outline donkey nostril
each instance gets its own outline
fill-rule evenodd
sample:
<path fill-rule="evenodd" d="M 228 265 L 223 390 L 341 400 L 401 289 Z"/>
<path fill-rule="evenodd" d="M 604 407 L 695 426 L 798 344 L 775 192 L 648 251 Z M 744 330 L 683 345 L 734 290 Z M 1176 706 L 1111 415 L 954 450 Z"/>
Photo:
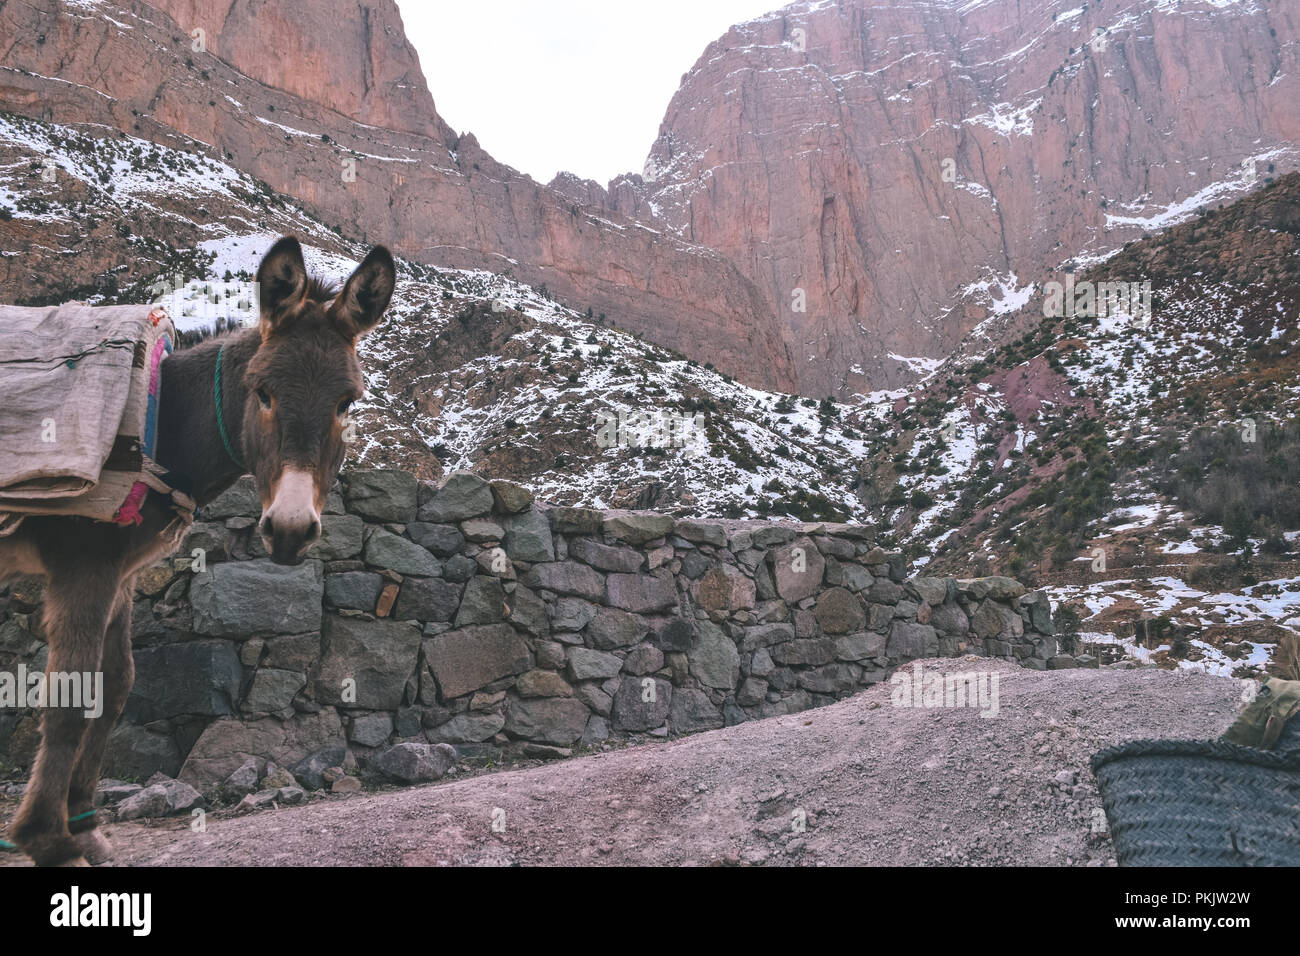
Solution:
<path fill-rule="evenodd" d="M 273 536 L 274 532 L 274 528 L 271 516 L 267 515 L 262 518 L 259 527 L 259 531 L 262 536 L 269 538 Z"/>
<path fill-rule="evenodd" d="M 321 531 L 321 522 L 317 519 L 313 519 L 307 535 L 305 539 L 307 543 L 313 543 L 320 537 Z"/>

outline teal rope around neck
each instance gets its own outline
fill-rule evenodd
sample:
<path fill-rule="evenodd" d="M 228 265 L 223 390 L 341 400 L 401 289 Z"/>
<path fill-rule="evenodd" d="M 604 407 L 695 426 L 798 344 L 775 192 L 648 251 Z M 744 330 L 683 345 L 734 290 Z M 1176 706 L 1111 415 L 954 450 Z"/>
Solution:
<path fill-rule="evenodd" d="M 245 468 L 239 457 L 235 454 L 224 423 L 222 381 L 222 370 L 224 350 L 224 344 L 219 349 L 214 375 L 214 383 L 213 388 L 216 413 L 216 419 L 221 439 L 230 459 L 241 469 Z"/>

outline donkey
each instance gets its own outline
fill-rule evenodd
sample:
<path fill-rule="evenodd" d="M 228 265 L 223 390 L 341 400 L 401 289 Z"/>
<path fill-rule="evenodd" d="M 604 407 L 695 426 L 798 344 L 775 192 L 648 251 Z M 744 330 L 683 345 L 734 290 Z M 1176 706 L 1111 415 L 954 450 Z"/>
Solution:
<path fill-rule="evenodd" d="M 259 324 L 174 353 L 163 364 L 156 456 L 159 465 L 192 480 L 192 494 L 199 506 L 213 499 L 243 475 L 252 472 L 263 508 L 258 530 L 273 562 L 298 565 L 320 534 L 320 513 L 345 454 L 344 431 L 349 406 L 363 395 L 364 382 L 355 347 L 360 336 L 376 326 L 390 303 L 396 280 L 394 260 L 386 247 L 374 247 L 340 290 L 308 275 L 298 240 L 284 236 L 268 251 L 259 267 Z M 46 708 L 41 715 L 42 742 L 22 804 L 8 831 L 12 841 L 38 865 L 85 865 L 107 861 L 112 848 L 97 827 L 94 802 L 105 747 L 134 682 L 130 622 L 135 574 L 175 551 L 187 527 L 166 504 L 150 496 L 140 525 L 125 527 L 72 517 L 28 517 L 10 537 L 0 538 L 0 582 L 20 574 L 45 577 L 44 630 L 49 648 L 48 673 L 103 673 L 102 715 L 89 719 L 79 707 Z"/>

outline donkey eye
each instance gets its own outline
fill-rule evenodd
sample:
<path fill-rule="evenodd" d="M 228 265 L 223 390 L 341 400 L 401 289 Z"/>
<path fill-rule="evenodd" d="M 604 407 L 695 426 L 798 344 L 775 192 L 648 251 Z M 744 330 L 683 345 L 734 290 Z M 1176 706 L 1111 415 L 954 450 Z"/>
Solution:
<path fill-rule="evenodd" d="M 263 407 L 269 409 L 272 403 L 270 396 L 264 388 L 258 388 L 256 394 Z"/>
<path fill-rule="evenodd" d="M 341 417 L 347 414 L 353 402 L 351 399 L 344 399 L 339 404 L 337 410 L 337 414 Z"/>

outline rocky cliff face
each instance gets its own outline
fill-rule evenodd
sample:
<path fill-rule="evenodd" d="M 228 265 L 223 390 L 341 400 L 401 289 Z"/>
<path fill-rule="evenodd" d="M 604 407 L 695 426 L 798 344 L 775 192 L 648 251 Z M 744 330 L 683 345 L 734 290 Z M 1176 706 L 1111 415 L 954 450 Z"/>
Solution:
<path fill-rule="evenodd" d="M 864 391 L 913 380 L 980 323 L 1072 257 L 1097 257 L 1181 215 L 1297 165 L 1300 128 L 1299 8 L 1260 0 L 1141 0 L 1126 4 L 1048 0 L 895 3 L 890 0 L 807 0 L 734 28 L 707 48 L 672 100 L 647 162 L 644 188 L 622 179 L 605 200 L 612 209 L 654 211 L 679 236 L 722 252 L 759 286 L 777 309 L 804 395 Z"/>
<path fill-rule="evenodd" d="M 323 0 L 306 4 L 220 3 L 184 0 L 67 3 L 40 1 L 0 6 L 0 99 L 6 108 L 39 119 L 104 124 L 125 132 L 219 157 L 301 202 L 307 210 L 351 236 L 385 242 L 410 259 L 459 268 L 486 268 L 540 286 L 572 306 L 607 313 L 612 320 L 665 346 L 707 358 L 720 369 L 761 385 L 789 389 L 794 374 L 769 301 L 722 256 L 616 214 L 587 209 L 491 158 L 470 135 L 457 137 L 437 115 L 392 0 L 364 0 L 343 19 Z M 194 29 L 203 29 L 204 50 L 195 50 Z"/>
<path fill-rule="evenodd" d="M 813 395 L 847 395 L 916 381 L 966 340 L 986 349 L 1001 333 L 987 318 L 1015 313 L 1038 284 L 1076 265 L 1095 264 L 1127 241 L 1300 165 L 1300 14 L 1293 5 L 1263 0 L 1136 0 L 1126 6 L 1058 0 L 924 0 L 901 6 L 881 0 L 805 0 L 734 28 L 707 49 L 671 102 L 643 175 L 625 175 L 604 187 L 563 174 L 546 187 L 498 162 L 439 118 L 392 0 L 362 0 L 342 16 L 325 0 L 289 4 L 248 0 L 38 0 L 0 5 L 0 101 L 8 109 L 60 123 L 94 123 L 217 158 L 259 178 L 350 238 L 387 242 L 409 259 L 454 268 L 488 269 L 541 288 L 580 312 L 589 307 L 619 325 L 755 385 Z M 5 270 L 27 282 L 43 268 L 28 263 Z"/>
<path fill-rule="evenodd" d="M 340 21 L 340 5 L 332 0 L 296 0 L 292 3 L 215 3 L 210 0 L 150 0 L 150 5 L 170 16 L 187 34 L 202 29 L 209 52 L 251 78 L 269 86 L 327 108 L 347 118 L 376 127 L 435 138 L 445 142 L 455 141 L 455 134 L 437 115 L 416 54 L 406 38 L 397 7 L 392 2 L 360 3 Z"/>

